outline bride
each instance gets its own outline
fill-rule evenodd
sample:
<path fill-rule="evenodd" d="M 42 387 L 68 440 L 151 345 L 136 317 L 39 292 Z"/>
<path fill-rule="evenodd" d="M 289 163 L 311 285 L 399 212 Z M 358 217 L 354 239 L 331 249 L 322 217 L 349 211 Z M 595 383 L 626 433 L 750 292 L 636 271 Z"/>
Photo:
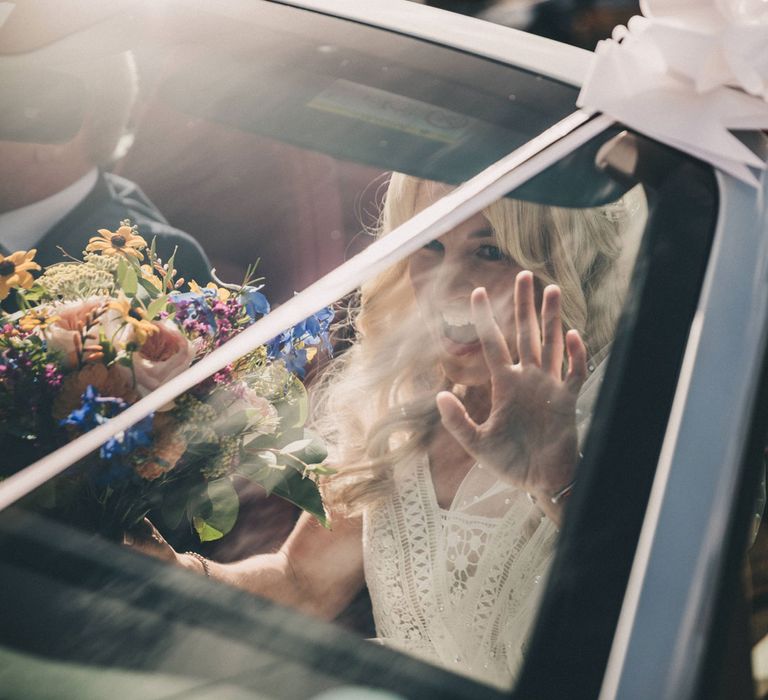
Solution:
<path fill-rule="evenodd" d="M 329 368 L 313 391 L 315 427 L 330 445 L 332 461 L 338 472 L 324 488 L 334 527 L 328 531 L 304 514 L 279 551 L 224 565 L 147 540 L 135 545 L 147 552 L 315 616 L 333 620 L 366 583 L 370 591 L 378 641 L 497 687 L 510 687 L 518 671 L 567 500 L 574 485 L 580 441 L 623 298 L 639 238 L 638 227 L 614 211 L 561 209 L 503 198 L 364 286 L 354 323 L 357 341 Z M 387 233 L 446 192 L 445 186 L 394 173 L 384 202 L 381 231 Z"/>

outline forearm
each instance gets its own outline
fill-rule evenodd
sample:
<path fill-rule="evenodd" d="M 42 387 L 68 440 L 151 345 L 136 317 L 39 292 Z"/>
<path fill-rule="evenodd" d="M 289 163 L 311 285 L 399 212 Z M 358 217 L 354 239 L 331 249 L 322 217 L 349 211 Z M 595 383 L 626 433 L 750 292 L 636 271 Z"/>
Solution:
<path fill-rule="evenodd" d="M 233 563 L 220 563 L 210 560 L 203 561 L 189 554 L 182 555 L 182 565 L 188 569 L 202 574 L 206 573 L 212 578 L 232 586 L 240 588 L 254 595 L 268 599 L 280 605 L 293 608 L 317 617 L 329 618 L 329 614 L 325 607 L 302 582 L 295 574 L 286 555 L 282 552 L 258 555 Z"/>
<path fill-rule="evenodd" d="M 182 566 L 200 573 L 207 573 L 210 577 L 310 615 L 329 620 L 334 618 L 348 605 L 364 584 L 360 527 L 359 523 L 351 524 L 340 519 L 331 533 L 308 516 L 302 516 L 293 532 L 278 552 L 253 556 L 238 562 L 225 564 L 214 562 L 191 554 L 177 555 Z"/>

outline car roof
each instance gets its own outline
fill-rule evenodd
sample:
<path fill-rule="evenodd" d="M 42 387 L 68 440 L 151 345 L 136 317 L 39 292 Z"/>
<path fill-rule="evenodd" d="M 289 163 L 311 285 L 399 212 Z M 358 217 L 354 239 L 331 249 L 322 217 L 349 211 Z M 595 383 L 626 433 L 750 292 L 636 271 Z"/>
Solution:
<path fill-rule="evenodd" d="M 581 85 L 587 73 L 591 52 L 493 23 L 405 0 L 272 0 L 279 4 L 289 5 L 386 29 L 519 67 L 571 85 Z M 65 60 L 79 54 L 83 46 L 92 44 L 106 50 L 123 50 L 130 45 L 128 37 L 146 5 L 142 0 L 118 0 L 105 7 L 102 0 L 80 0 L 67 15 L 67 21 L 51 25 L 47 20 L 53 11 L 60 12 L 61 0 L 31 0 L 17 7 L 0 29 L 0 54 L 8 58 L 14 55 L 37 53 Z M 165 0 L 166 6 L 193 13 L 197 10 L 209 12 L 219 10 L 227 14 L 243 12 L 243 17 L 253 16 L 254 6 L 252 0 Z M 154 0 L 150 11 L 154 14 L 163 6 L 161 0 Z M 79 49 L 71 50 L 74 41 Z"/>
<path fill-rule="evenodd" d="M 583 84 L 592 56 L 592 52 L 487 21 L 419 4 L 410 0 L 275 0 L 280 3 L 309 9 L 409 35 L 517 66 L 577 86 Z"/>

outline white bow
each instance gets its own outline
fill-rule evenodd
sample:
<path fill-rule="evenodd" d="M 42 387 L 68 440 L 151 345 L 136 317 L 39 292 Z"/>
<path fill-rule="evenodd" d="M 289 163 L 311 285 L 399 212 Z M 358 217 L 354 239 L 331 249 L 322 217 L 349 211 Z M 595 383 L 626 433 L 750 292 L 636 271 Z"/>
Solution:
<path fill-rule="evenodd" d="M 768 129 L 768 0 L 641 0 L 642 16 L 633 17 L 626 27 L 616 27 L 611 40 L 600 41 L 578 100 L 579 107 L 600 111 L 638 131 L 704 160 L 755 187 L 759 185 L 755 170 L 766 170 L 766 161 L 744 145 L 729 130 Z"/>

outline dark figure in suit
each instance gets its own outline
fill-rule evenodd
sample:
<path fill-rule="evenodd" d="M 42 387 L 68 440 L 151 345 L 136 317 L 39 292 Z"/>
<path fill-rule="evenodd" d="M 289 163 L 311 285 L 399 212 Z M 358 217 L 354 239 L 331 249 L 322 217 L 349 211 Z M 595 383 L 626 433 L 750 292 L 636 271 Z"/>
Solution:
<path fill-rule="evenodd" d="M 126 129 L 137 94 L 136 70 L 131 55 L 124 53 L 108 56 L 91 57 L 79 64 L 65 66 L 66 76 L 36 65 L 8 87 L 0 83 L 0 103 L 17 112 L 0 123 L 0 253 L 37 248 L 36 262 L 46 265 L 64 260 L 59 247 L 79 259 L 90 238 L 100 229 L 116 230 L 123 219 L 131 219 L 149 244 L 155 237 L 158 256 L 166 263 L 178 246 L 174 264 L 179 276 L 204 284 L 210 280 L 210 265 L 200 245 L 188 235 L 172 227 L 135 183 L 105 171 L 111 164 L 125 153 L 129 140 Z M 57 126 L 69 121 L 70 133 L 56 133 Z M 22 97 L 12 91 L 21 84 L 23 88 Z M 28 123 L 24 121 L 26 114 L 36 115 Z M 56 92 L 57 80 L 64 86 Z"/>
<path fill-rule="evenodd" d="M 168 261 L 175 250 L 174 267 L 185 280 L 194 280 L 203 285 L 210 280 L 210 265 L 200 245 L 189 235 L 169 225 L 161 213 L 136 184 L 120 176 L 100 171 L 93 187 L 82 202 L 48 231 L 37 244 L 38 252 L 35 260 L 44 266 L 63 260 L 59 246 L 74 257 L 79 257 L 88 241 L 101 228 L 116 230 L 122 220 L 129 219 L 138 226 L 139 232 L 149 245 L 155 237 L 157 254 L 164 262 Z"/>

